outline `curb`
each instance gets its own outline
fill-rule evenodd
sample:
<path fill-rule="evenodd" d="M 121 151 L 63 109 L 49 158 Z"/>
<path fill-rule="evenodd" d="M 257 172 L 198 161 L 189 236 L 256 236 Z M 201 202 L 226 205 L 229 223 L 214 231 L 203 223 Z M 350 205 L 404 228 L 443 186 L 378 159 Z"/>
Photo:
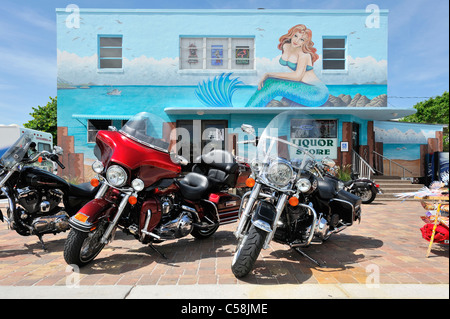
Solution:
<path fill-rule="evenodd" d="M 193 285 L 133 286 L 129 285 L 99 286 L 78 286 L 69 288 L 65 286 L 34 286 L 30 287 L 0 286 L 0 299 L 84 299 L 88 298 L 109 299 L 184 299 L 188 300 L 229 299 L 352 299 L 449 299 L 449 284 L 383 284 L 370 286 L 358 284 L 310 284 L 296 285 L 288 284 L 264 287 L 260 285 L 246 284 L 244 285 Z"/>

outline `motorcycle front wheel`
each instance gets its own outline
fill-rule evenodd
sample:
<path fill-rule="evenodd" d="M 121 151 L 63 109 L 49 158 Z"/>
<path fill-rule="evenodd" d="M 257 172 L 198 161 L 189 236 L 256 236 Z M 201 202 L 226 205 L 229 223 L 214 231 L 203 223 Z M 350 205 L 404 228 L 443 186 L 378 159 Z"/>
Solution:
<path fill-rule="evenodd" d="M 86 232 L 82 232 L 72 228 L 70 231 L 64 246 L 64 258 L 66 262 L 70 265 L 74 264 L 79 267 L 83 267 L 92 261 L 101 251 L 104 248 L 105 244 L 101 243 L 101 239 L 105 230 L 105 227 L 98 227 L 93 231 L 88 233 Z"/>
<path fill-rule="evenodd" d="M 237 278 L 241 278 L 245 276 L 252 270 L 266 239 L 268 233 L 258 228 L 252 225 L 246 235 L 240 239 L 239 239 L 235 254 L 233 259 L 231 268 L 233 273 Z"/>

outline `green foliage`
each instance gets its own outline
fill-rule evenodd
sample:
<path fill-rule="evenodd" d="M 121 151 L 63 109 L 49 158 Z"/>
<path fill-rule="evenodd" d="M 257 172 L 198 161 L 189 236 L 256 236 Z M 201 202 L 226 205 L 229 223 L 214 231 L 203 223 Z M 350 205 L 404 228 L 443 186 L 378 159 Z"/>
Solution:
<path fill-rule="evenodd" d="M 57 133 L 57 97 L 54 98 L 50 97 L 50 102 L 48 102 L 46 106 L 38 106 L 37 108 L 33 107 L 33 112 L 29 114 L 34 118 L 23 125 L 27 128 L 47 132 L 53 135 L 54 144 L 56 143 Z"/>
<path fill-rule="evenodd" d="M 345 182 L 351 180 L 351 174 L 352 170 L 351 168 L 351 164 L 349 164 L 341 167 L 337 167 L 335 176 L 341 180 Z"/>
<path fill-rule="evenodd" d="M 417 103 L 414 107 L 417 111 L 415 114 L 405 117 L 400 121 L 417 123 L 438 124 L 449 124 L 449 92 L 445 91 L 443 95 L 428 99 L 428 100 Z M 444 128 L 444 151 L 449 152 L 449 141 L 448 128 Z"/>

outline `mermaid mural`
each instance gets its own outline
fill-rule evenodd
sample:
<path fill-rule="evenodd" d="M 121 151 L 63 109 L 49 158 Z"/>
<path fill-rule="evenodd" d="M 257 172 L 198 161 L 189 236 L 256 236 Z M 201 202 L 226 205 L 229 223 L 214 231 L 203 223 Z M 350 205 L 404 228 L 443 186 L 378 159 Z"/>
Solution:
<path fill-rule="evenodd" d="M 280 37 L 278 47 L 283 52 L 278 62 L 290 70 L 286 72 L 275 72 L 265 73 L 259 83 L 256 91 L 247 102 L 245 107 L 262 107 L 271 106 L 270 102 L 277 97 L 283 97 L 283 105 L 298 106 L 317 107 L 325 104 L 329 98 L 329 93 L 328 89 L 323 82 L 321 82 L 314 72 L 314 64 L 319 58 L 313 43 L 311 40 L 312 36 L 312 31 L 302 24 L 298 24 L 290 29 L 287 34 Z M 244 84 L 236 78 L 232 80 L 230 77 L 231 73 L 224 73 L 219 76 L 199 83 L 195 93 L 199 101 L 207 106 L 220 107 L 232 107 L 231 99 L 233 93 L 239 88 L 238 84 Z"/>
<path fill-rule="evenodd" d="M 281 96 L 303 106 L 316 107 L 321 106 L 326 103 L 329 97 L 328 88 L 315 76 L 313 65 L 319 58 L 313 43 L 311 40 L 313 32 L 301 23 L 289 29 L 288 33 L 280 37 L 278 47 L 282 52 L 279 62 L 282 65 L 287 67 L 291 70 L 287 72 L 280 72 L 266 73 L 260 81 L 257 89 L 246 105 L 246 107 L 264 107 L 274 98 Z"/>

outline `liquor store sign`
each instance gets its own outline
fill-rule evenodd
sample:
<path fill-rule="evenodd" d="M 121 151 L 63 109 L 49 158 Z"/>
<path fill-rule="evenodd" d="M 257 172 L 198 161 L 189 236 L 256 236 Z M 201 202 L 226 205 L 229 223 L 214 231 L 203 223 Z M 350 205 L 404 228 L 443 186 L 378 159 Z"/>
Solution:
<path fill-rule="evenodd" d="M 292 138 L 291 142 L 302 147 L 304 149 L 308 151 L 317 159 L 321 159 L 325 157 L 329 157 L 333 159 L 337 159 L 337 150 L 338 138 Z M 297 150 L 295 155 L 301 155 L 300 150 Z"/>

